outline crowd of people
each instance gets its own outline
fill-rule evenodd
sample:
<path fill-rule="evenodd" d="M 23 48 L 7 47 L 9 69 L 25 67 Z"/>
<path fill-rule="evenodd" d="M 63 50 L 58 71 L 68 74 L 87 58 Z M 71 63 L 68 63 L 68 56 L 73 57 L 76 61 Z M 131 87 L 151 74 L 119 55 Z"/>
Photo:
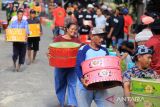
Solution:
<path fill-rule="evenodd" d="M 42 35 L 42 29 L 40 21 L 40 16 L 42 12 L 41 13 L 42 8 L 40 7 L 42 7 L 39 2 L 34 1 L 30 2 L 26 0 L 21 4 L 16 0 L 12 3 L 8 3 L 6 7 L 6 13 L 8 24 L 8 29 L 12 28 L 25 29 L 26 31 L 26 41 L 24 42 L 13 42 L 13 55 L 12 57 L 13 61 L 14 71 L 18 71 L 17 72 L 21 71 L 20 69 L 21 65 L 25 63 L 26 51 L 28 55 L 28 59 L 27 64 L 29 65 L 33 62 L 35 61 L 37 52 L 39 49 L 39 47 L 40 35 Z M 29 30 L 29 25 L 31 25 L 32 24 L 38 24 L 40 27 L 40 34 L 39 36 L 35 37 L 30 37 L 31 33 L 30 28 Z M 18 58 L 20 60 L 17 62 Z"/>
<path fill-rule="evenodd" d="M 77 85 L 75 84 L 76 80 L 71 84 L 69 80 L 65 81 L 70 76 L 68 75 L 62 79 L 55 75 L 55 78 L 60 81 L 64 84 L 68 84 L 68 89 L 72 88 L 72 94 L 68 91 L 68 105 L 83 107 L 91 107 L 92 100 L 94 100 L 98 107 L 108 107 L 113 106 L 108 103 L 106 103 L 105 98 L 107 95 L 107 90 L 88 90 L 85 81 L 82 71 L 81 63 L 86 60 L 100 56 L 110 55 L 107 49 L 112 48 L 116 52 L 116 56 L 120 57 L 122 61 L 124 61 L 126 68 L 122 72 L 124 71 L 123 76 L 122 74 L 123 79 L 124 97 L 131 97 L 130 87 L 131 85 L 131 77 L 142 78 L 150 78 L 159 79 L 159 65 L 158 54 L 159 50 L 158 46 L 160 42 L 158 41 L 159 35 L 160 24 L 159 20 L 160 20 L 158 15 L 145 12 L 141 17 L 141 23 L 133 30 L 132 25 L 136 22 L 129 13 L 128 7 L 118 6 L 115 9 L 105 5 L 95 4 L 89 4 L 86 8 L 82 6 L 77 6 L 77 4 L 68 4 L 68 6 L 65 10 L 59 2 L 56 7 L 53 11 L 53 17 L 54 19 L 52 27 L 54 36 L 58 35 L 62 35 L 63 41 L 70 41 L 76 37 L 80 38 L 81 43 L 84 44 L 79 50 L 77 57 L 77 64 L 74 71 L 77 75 L 74 74 L 72 78 L 75 78 L 75 76 L 78 76 Z M 65 37 L 69 32 L 67 29 L 67 34 L 65 33 L 65 29 L 68 24 L 69 23 L 76 23 L 78 32 L 76 32 L 74 37 Z M 63 92 L 63 96 L 65 96 L 66 85 L 62 88 L 56 89 L 57 95 L 59 102 L 62 107 L 64 106 L 64 98 L 59 93 Z M 135 103 L 132 101 L 128 101 L 127 103 L 129 107 L 135 107 Z M 84 35 L 88 36 L 84 39 L 87 41 L 81 41 L 81 39 Z M 78 96 L 74 95 L 76 89 L 75 85 L 77 86 L 77 90 Z M 72 103 L 70 102 L 70 98 L 74 99 Z M 66 73 L 66 72 L 63 72 L 63 76 Z M 89 40 L 91 42 L 86 42 Z M 70 74 L 73 72 L 68 72 Z"/>
<path fill-rule="evenodd" d="M 113 56 L 118 56 L 125 65 L 127 67 L 121 72 L 124 72 L 122 76 L 123 81 L 124 97 L 131 97 L 130 90 L 131 77 L 142 78 L 151 78 L 160 79 L 160 59 L 159 55 L 160 49 L 160 17 L 159 15 L 147 12 L 141 16 L 141 22 L 138 27 L 133 30 L 132 25 L 136 22 L 129 13 L 128 7 L 122 6 L 117 6 L 114 8 L 104 4 L 88 4 L 87 7 L 77 4 L 73 4 L 69 3 L 64 9 L 61 2 L 56 3 L 55 2 L 52 12 L 52 16 L 53 20 L 51 27 L 52 32 L 53 30 L 53 42 L 75 42 L 81 44 L 77 55 L 77 59 L 76 66 L 71 68 L 60 68 L 56 67 L 54 68 L 55 90 L 60 106 L 60 107 L 64 107 L 65 101 L 66 90 L 69 90 L 67 95 L 68 99 L 67 105 L 71 107 L 90 107 L 93 99 L 98 107 L 112 107 L 111 104 L 106 102 L 106 97 L 108 93 L 107 89 L 101 90 L 87 90 L 87 86 L 84 78 L 82 72 L 82 68 L 81 63 L 86 60 L 101 56 L 111 55 L 109 51 L 111 48 L 116 54 Z M 35 61 L 37 52 L 39 49 L 39 45 L 40 37 L 29 37 L 30 33 L 29 28 L 29 24 L 40 24 L 40 35 L 42 35 L 42 29 L 40 21 L 40 17 L 42 12 L 42 5 L 38 2 L 30 2 L 26 1 L 21 5 L 17 2 L 8 5 L 6 10 L 7 19 L 9 24 L 8 28 L 24 28 L 26 31 L 26 42 L 13 42 L 13 60 L 14 70 L 21 71 L 20 66 L 25 63 L 26 50 L 28 54 L 28 65 Z M 129 107 L 135 107 L 135 103 L 132 101 L 128 101 L 127 103 Z M 19 57 L 19 63 L 16 62 Z"/>

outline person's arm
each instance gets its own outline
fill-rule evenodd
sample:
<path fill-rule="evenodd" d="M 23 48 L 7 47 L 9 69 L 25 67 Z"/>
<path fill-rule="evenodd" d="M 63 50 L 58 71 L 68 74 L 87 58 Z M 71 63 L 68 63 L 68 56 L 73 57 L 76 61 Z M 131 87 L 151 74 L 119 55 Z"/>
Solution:
<path fill-rule="evenodd" d="M 131 27 L 132 29 L 133 20 L 131 16 L 129 18 L 129 22 L 128 31 L 128 35 L 131 36 Z"/>
<path fill-rule="evenodd" d="M 51 30 L 54 30 L 55 29 L 55 25 L 56 15 L 56 10 L 53 10 L 52 17 L 53 15 L 53 22 L 51 26 Z"/>
<path fill-rule="evenodd" d="M 27 20 L 25 24 L 26 34 L 26 42 L 27 40 L 27 39 L 30 33 L 29 28 Z"/>
<path fill-rule="evenodd" d="M 114 30 L 114 22 L 112 17 L 111 17 L 107 20 L 110 26 L 108 27 L 111 27 L 109 32 L 108 33 L 107 38 L 111 38 Z"/>
<path fill-rule="evenodd" d="M 53 22 L 51 26 L 51 29 L 54 30 L 55 28 L 55 17 L 53 17 Z"/>
<path fill-rule="evenodd" d="M 128 56 L 128 53 L 126 51 L 121 57 L 122 61 L 123 60 Z"/>
<path fill-rule="evenodd" d="M 126 83 L 125 81 L 123 85 L 124 87 L 124 97 L 127 97 L 127 99 L 130 99 L 131 95 L 130 94 L 130 82 L 128 80 Z M 135 107 L 134 101 L 129 100 L 127 101 L 128 107 Z"/>
<path fill-rule="evenodd" d="M 85 59 L 85 53 L 82 52 L 84 51 L 80 49 L 78 52 L 77 56 L 76 65 L 76 72 L 79 79 L 80 81 L 81 79 L 82 77 L 83 79 L 82 69 L 81 64 Z"/>
<path fill-rule="evenodd" d="M 44 34 L 43 33 L 42 26 L 39 19 L 37 19 L 38 21 L 39 26 L 40 24 L 40 35 Z"/>
<path fill-rule="evenodd" d="M 127 81 L 123 83 L 124 89 L 124 96 L 126 97 L 130 97 L 130 83 L 131 82 Z"/>
<path fill-rule="evenodd" d="M 113 28 L 112 26 L 107 36 L 107 38 L 111 38 L 112 34 L 114 30 L 114 26 Z"/>
<path fill-rule="evenodd" d="M 129 71 L 125 71 L 123 75 L 123 85 L 124 97 L 127 97 L 125 98 L 130 99 L 131 95 L 130 88 L 131 74 L 132 71 L 128 70 Z M 134 101 L 129 100 L 126 102 L 128 105 L 128 107 L 135 107 Z"/>

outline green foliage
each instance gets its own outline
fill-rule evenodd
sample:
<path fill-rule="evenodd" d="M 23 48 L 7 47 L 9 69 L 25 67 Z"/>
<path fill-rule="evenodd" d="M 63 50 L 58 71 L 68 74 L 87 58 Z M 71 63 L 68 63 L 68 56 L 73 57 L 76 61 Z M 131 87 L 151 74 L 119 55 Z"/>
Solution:
<path fill-rule="evenodd" d="M 121 62 L 121 66 L 122 72 L 126 71 L 127 67 L 125 61 L 123 59 Z"/>

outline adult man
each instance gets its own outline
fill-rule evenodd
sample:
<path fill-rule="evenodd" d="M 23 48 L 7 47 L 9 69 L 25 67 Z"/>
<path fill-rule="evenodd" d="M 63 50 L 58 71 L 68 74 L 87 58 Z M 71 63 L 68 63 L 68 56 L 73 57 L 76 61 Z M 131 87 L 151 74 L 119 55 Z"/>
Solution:
<path fill-rule="evenodd" d="M 114 24 L 112 15 L 107 9 L 106 11 L 105 9 L 104 14 L 106 18 L 106 24 L 105 22 L 106 27 L 105 30 L 106 28 L 106 33 L 107 33 L 105 38 L 106 42 L 106 48 L 110 48 L 109 47 L 112 42 L 112 38 L 111 37 L 114 29 L 114 25 L 112 24 Z"/>
<path fill-rule="evenodd" d="M 28 64 L 31 64 L 31 62 L 34 62 L 36 57 L 37 51 L 39 50 L 39 46 L 40 36 L 42 34 L 42 27 L 41 27 L 39 19 L 36 17 L 36 11 L 32 9 L 30 12 L 30 19 L 26 20 L 28 21 L 28 24 L 39 24 L 40 28 L 40 32 L 39 30 L 40 34 L 40 35 L 36 35 L 39 37 L 29 37 L 28 40 L 28 60 L 29 60 Z M 31 52 L 33 49 L 33 53 Z M 33 59 L 32 57 L 33 55 Z"/>
<path fill-rule="evenodd" d="M 160 19 L 159 19 L 155 20 L 155 22 L 151 25 L 151 29 L 153 33 L 153 36 L 145 43 L 147 47 L 153 47 L 154 53 L 152 58 L 151 67 L 153 69 L 160 75 L 160 56 L 159 58 L 160 52 Z"/>
<path fill-rule="evenodd" d="M 121 46 L 122 41 L 123 43 L 124 33 L 124 19 L 122 15 L 120 15 L 120 7 L 117 7 L 114 14 L 113 18 L 114 28 L 112 35 L 112 37 L 109 37 L 110 35 L 108 37 L 108 38 L 112 38 L 113 44 L 112 44 L 116 49 L 117 45 L 118 47 Z"/>
<path fill-rule="evenodd" d="M 131 33 L 131 28 L 133 21 L 132 17 L 129 15 L 129 11 L 128 8 L 124 8 L 123 7 L 122 12 L 124 19 L 124 40 L 128 41 L 129 39 L 129 37 Z"/>
<path fill-rule="evenodd" d="M 97 105 L 97 107 L 111 107 L 107 104 L 105 99 L 107 95 L 107 90 L 88 90 L 84 87 L 88 86 L 85 83 L 85 81 L 82 74 L 82 70 L 81 63 L 86 60 L 100 56 L 105 56 L 109 54 L 107 49 L 106 48 L 101 46 L 103 39 L 104 35 L 104 31 L 100 28 L 93 28 L 93 31 L 92 29 L 90 37 L 91 39 L 91 43 L 89 45 L 85 45 L 80 48 L 78 52 L 77 59 L 76 70 L 79 80 L 78 78 L 78 83 L 77 87 L 78 91 L 78 106 L 81 107 L 91 107 L 91 104 L 93 100 L 94 100 Z"/>
<path fill-rule="evenodd" d="M 84 14 L 84 20 L 89 22 L 90 23 L 90 27 L 96 26 L 95 25 L 95 21 L 93 12 L 93 8 L 94 8 L 92 4 L 88 4 L 87 9 L 87 10 Z"/>
<path fill-rule="evenodd" d="M 14 70 L 16 70 L 18 72 L 20 69 L 21 64 L 24 64 L 26 51 L 26 42 L 13 42 L 13 55 L 12 59 L 13 57 Z M 23 11 L 22 10 L 18 10 L 17 13 L 17 15 L 18 19 L 12 22 L 9 26 L 9 28 L 24 28 L 26 31 L 26 40 L 29 33 L 28 27 L 28 23 L 27 21 L 22 19 L 23 15 Z M 16 63 L 19 56 L 19 61 L 18 66 Z"/>
<path fill-rule="evenodd" d="M 62 9 L 62 5 L 60 1 L 58 4 L 58 7 L 57 8 L 53 10 L 53 15 L 52 13 L 53 17 L 53 25 L 51 27 L 53 31 L 53 35 L 56 36 L 60 34 L 61 29 L 65 28 L 64 27 L 64 22 L 66 14 L 65 10 L 64 9 L 63 7 Z"/>
<path fill-rule="evenodd" d="M 102 10 L 101 9 L 97 9 L 96 13 L 97 15 L 97 17 L 95 19 L 95 23 L 96 27 L 99 27 L 105 29 L 106 23 L 106 19 L 104 15 L 102 14 Z"/>
<path fill-rule="evenodd" d="M 148 77 L 149 78 L 158 78 L 157 74 L 153 70 L 149 68 L 151 62 L 152 54 L 153 53 L 152 49 L 149 48 L 143 45 L 139 45 L 134 54 L 134 58 L 133 58 L 136 64 L 134 65 L 136 66 L 124 72 L 123 76 L 124 92 L 125 97 L 130 97 L 130 87 L 131 77 L 142 78 Z M 130 101 L 128 101 L 129 107 L 135 107 L 134 104 L 134 102 Z"/>

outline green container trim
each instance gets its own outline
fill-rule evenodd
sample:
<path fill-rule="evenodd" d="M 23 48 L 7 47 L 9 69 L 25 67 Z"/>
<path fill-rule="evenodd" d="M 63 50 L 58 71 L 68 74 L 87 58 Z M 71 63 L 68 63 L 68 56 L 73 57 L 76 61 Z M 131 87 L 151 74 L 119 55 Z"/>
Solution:
<path fill-rule="evenodd" d="M 61 48 L 75 48 L 80 47 L 80 44 L 72 42 L 55 42 L 57 43 L 52 43 L 49 45 L 50 47 Z"/>

